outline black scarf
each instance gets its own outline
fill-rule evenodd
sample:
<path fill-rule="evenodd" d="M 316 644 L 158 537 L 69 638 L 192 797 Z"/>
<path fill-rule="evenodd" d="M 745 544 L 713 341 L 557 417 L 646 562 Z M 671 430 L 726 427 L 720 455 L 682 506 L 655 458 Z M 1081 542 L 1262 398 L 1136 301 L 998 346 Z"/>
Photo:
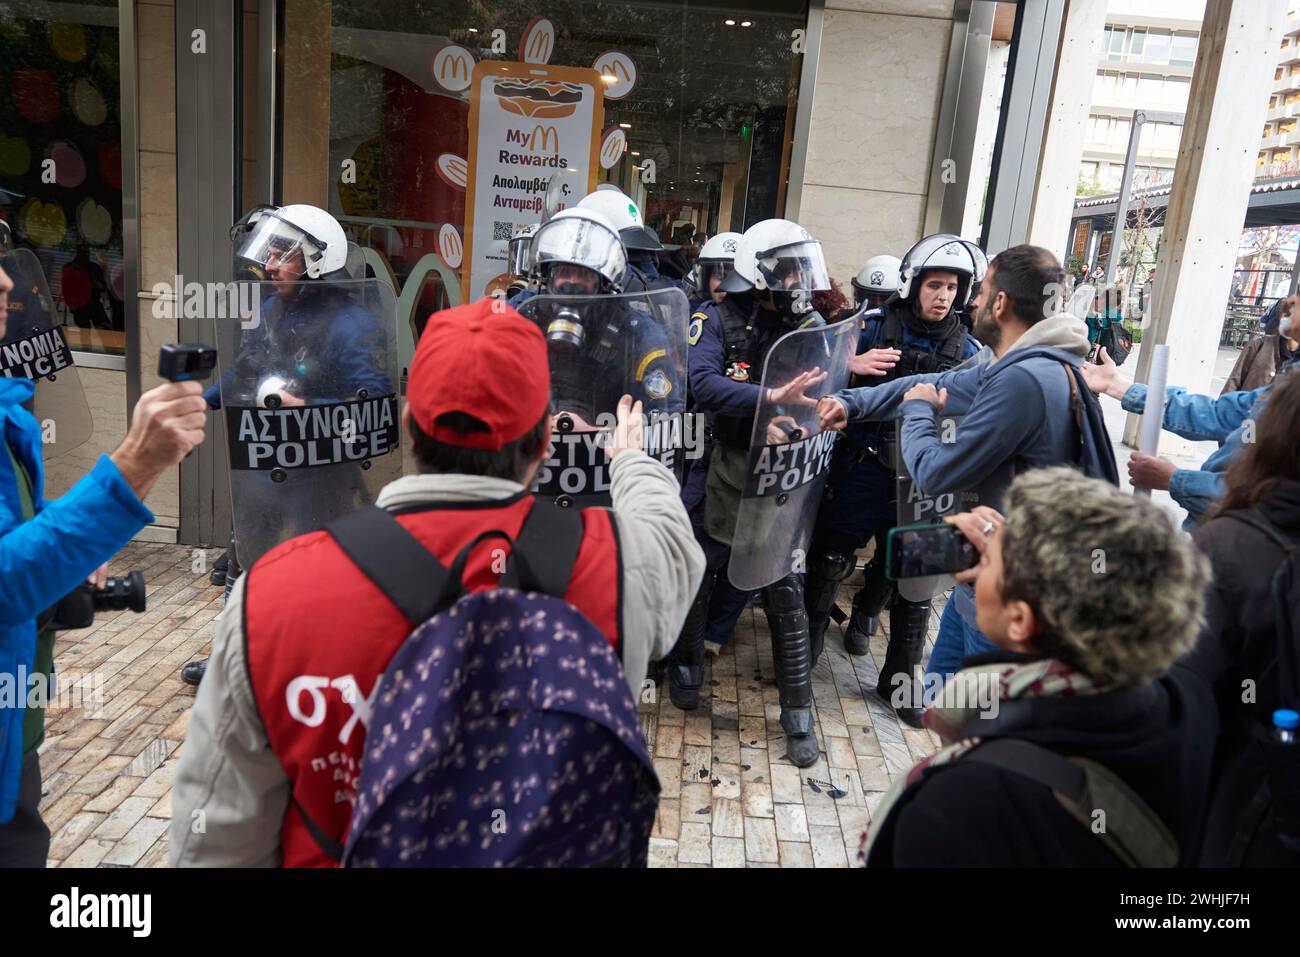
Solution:
<path fill-rule="evenodd" d="M 901 318 L 906 328 L 916 335 L 932 341 L 940 342 L 945 341 L 957 334 L 962 327 L 956 310 L 950 310 L 943 319 L 937 322 L 928 321 L 917 316 L 913 306 L 909 303 L 901 310 Z"/>

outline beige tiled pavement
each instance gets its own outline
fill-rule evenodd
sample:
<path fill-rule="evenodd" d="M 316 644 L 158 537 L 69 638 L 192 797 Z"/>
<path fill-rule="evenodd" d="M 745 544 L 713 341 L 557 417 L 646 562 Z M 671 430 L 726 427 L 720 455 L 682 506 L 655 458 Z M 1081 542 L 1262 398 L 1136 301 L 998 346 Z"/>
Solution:
<path fill-rule="evenodd" d="M 843 651 L 839 626 L 833 624 L 814 674 L 814 701 L 822 757 L 812 768 L 796 769 L 786 758 L 765 615 L 753 605 L 744 611 L 732 640 L 708 666 L 705 701 L 697 712 L 683 713 L 661 695 L 641 705 L 641 721 L 662 785 L 662 798 L 651 841 L 650 862 L 653 867 L 710 866 L 844 867 L 854 862 L 872 811 L 892 780 L 937 746 L 937 738 L 901 725 L 872 691 L 885 648 L 885 635 L 873 637 L 870 656 L 855 659 Z M 132 543 L 110 565 L 114 575 L 139 567 L 148 581 L 149 608 L 138 616 L 128 611 L 100 614 L 93 628 L 59 634 L 55 660 L 63 685 L 87 674 L 104 684 L 99 710 L 76 706 L 49 710 L 41 759 L 44 781 L 42 812 L 53 833 L 49 866 L 166 866 L 171 784 L 194 694 L 178 677 L 180 666 L 207 651 L 221 607 L 221 590 L 208 584 L 207 565 L 219 552 L 198 553 L 185 546 Z M 933 636 L 942 601 L 936 601 L 930 629 Z"/>

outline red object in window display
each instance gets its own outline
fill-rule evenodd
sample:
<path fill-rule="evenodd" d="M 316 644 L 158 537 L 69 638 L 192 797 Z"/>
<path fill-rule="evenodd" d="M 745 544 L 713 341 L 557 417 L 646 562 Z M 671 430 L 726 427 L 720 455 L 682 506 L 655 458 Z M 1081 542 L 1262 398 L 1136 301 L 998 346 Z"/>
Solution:
<path fill-rule="evenodd" d="M 121 158 L 120 145 L 116 142 L 101 142 L 98 146 L 98 155 L 101 175 L 105 183 L 113 189 L 120 191 L 122 183 L 121 174 Z"/>
<path fill-rule="evenodd" d="M 41 123 L 53 122 L 58 116 L 60 105 L 58 89 L 49 70 L 20 69 L 13 74 L 12 89 L 14 101 L 21 115 L 32 122 Z"/>

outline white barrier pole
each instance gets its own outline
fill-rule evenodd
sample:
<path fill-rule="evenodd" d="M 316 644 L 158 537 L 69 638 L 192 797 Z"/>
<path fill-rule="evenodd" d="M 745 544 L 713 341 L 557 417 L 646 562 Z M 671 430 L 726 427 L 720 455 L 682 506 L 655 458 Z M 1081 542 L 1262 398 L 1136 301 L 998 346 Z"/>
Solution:
<path fill-rule="evenodd" d="M 1159 344 L 1154 347 L 1147 383 L 1147 397 L 1142 418 L 1140 422 L 1138 441 L 1138 451 L 1151 456 L 1157 455 L 1166 402 L 1166 390 L 1169 355 L 1169 345 Z M 1150 496 L 1150 489 L 1135 489 L 1135 494 Z"/>

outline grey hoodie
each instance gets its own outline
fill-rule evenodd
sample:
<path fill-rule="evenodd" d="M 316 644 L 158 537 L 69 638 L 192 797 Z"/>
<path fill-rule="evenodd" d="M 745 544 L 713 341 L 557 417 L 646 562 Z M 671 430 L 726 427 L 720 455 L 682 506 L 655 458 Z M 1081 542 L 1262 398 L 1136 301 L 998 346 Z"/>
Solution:
<path fill-rule="evenodd" d="M 1090 350 L 1085 322 L 1064 312 L 1038 322 L 1021 336 L 1000 359 L 987 348 L 959 367 L 943 373 L 911 376 L 868 388 L 843 390 L 834 396 L 845 405 L 850 421 L 900 418 L 900 452 L 912 477 L 927 494 L 976 493 L 978 503 L 1000 509 L 1007 488 L 1017 474 L 1038 467 L 1073 463 L 1079 441 L 1070 398 L 1069 374 L 1062 363 L 1079 366 Z M 942 415 L 924 400 L 903 401 L 904 392 L 925 381 L 949 393 Z M 943 416 L 964 416 L 962 422 L 942 440 L 938 420 Z M 958 610 L 973 624 L 973 607 L 957 595 Z"/>

